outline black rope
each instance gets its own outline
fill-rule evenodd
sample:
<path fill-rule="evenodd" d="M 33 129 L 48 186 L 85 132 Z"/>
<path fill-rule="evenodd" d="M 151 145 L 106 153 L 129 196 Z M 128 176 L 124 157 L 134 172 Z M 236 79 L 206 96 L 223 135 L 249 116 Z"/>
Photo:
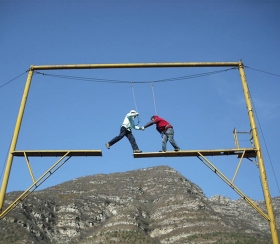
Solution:
<path fill-rule="evenodd" d="M 44 73 L 36 71 L 33 73 L 36 74 L 48 76 L 57 78 L 68 79 L 78 80 L 89 81 L 99 82 L 114 83 L 131 83 L 131 81 L 126 81 L 112 80 L 108 79 L 92 78 L 86 77 L 72 76 L 64 75 L 60 75 Z"/>
<path fill-rule="evenodd" d="M 256 71 L 268 74 L 280 77 L 280 75 L 268 72 L 256 69 L 246 66 L 243 67 L 245 67 Z"/>
<path fill-rule="evenodd" d="M 222 70 L 210 72 L 197 74 L 186 76 L 172 78 L 160 80 L 158 80 L 146 82 L 144 83 L 157 82 L 164 82 L 173 81 L 189 79 L 201 77 L 205 76 L 212 75 L 219 73 L 228 71 L 229 70 L 238 69 L 236 68 L 231 68 L 223 70 Z"/>
<path fill-rule="evenodd" d="M 117 80 L 106 79 L 96 78 L 84 77 L 76 76 L 72 76 L 56 74 L 51 74 L 35 71 L 36 74 L 38 74 L 53 77 L 65 79 L 81 80 L 86 81 L 98 82 L 107 83 L 125 83 L 123 84 L 131 83 L 131 81 Z M 211 72 L 197 74 L 186 76 L 177 77 L 165 79 L 150 81 L 145 81 L 133 82 L 135 85 L 135 83 L 144 84 L 154 82 L 152 83 L 162 82 L 166 82 L 183 80 L 201 77 L 215 74 L 228 71 L 228 70 L 232 70 L 237 68 L 230 68 L 228 69 Z"/>
<path fill-rule="evenodd" d="M 9 148 L 7 151 L 5 162 L 4 162 L 1 174 L 0 178 L 2 182 L 3 179 L 4 171 L 7 164 L 7 160 L 9 153 Z M 12 140 L 11 138 L 10 145 L 11 145 Z M 9 147 L 10 149 L 10 146 Z"/>
<path fill-rule="evenodd" d="M 250 92 L 249 90 L 249 94 L 252 99 L 252 103 L 254 110 L 254 111 L 256 115 L 257 120 L 260 128 L 261 134 L 263 138 L 265 146 L 268 156 L 271 167 L 273 172 L 277 187 L 278 187 L 278 191 L 280 194 L 280 190 L 278 182 L 276 176 L 274 168 L 272 162 L 269 151 L 268 150 L 268 149 L 265 139 L 261 126 L 260 121 L 259 121 L 255 106 L 254 107 L 253 99 L 250 93 Z"/>
<path fill-rule="evenodd" d="M 24 74 L 30 70 L 28 70 L 26 71 L 25 72 L 21 74 L 9 81 L 0 86 L 0 88 L 1 88 L 13 81 L 18 78 Z"/>

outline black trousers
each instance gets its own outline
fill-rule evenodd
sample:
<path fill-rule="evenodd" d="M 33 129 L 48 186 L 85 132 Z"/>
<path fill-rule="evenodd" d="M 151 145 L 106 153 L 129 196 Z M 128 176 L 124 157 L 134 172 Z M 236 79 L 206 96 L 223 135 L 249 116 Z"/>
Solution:
<path fill-rule="evenodd" d="M 131 145 L 133 150 L 139 150 L 138 146 L 134 137 L 131 131 L 127 130 L 123 125 L 120 130 L 120 134 L 111 140 L 109 143 L 110 146 L 114 145 L 115 143 L 119 141 L 125 136 L 127 137 Z"/>

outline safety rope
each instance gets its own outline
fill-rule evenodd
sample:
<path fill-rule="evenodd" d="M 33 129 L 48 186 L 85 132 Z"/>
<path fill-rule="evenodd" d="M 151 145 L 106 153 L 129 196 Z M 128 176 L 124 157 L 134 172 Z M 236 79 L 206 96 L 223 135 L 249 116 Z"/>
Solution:
<path fill-rule="evenodd" d="M 133 83 L 131 82 L 132 93 L 133 95 L 135 106 L 137 113 L 138 111 L 136 101 L 134 90 Z"/>
<path fill-rule="evenodd" d="M 153 81 L 151 84 L 153 99 L 154 103 L 155 115 L 157 115 L 156 103 L 154 91 Z"/>
<path fill-rule="evenodd" d="M 137 120 L 138 120 L 136 125 L 138 125 L 140 123 L 139 112 L 139 111 L 137 107 L 136 99 L 134 91 L 133 82 L 131 82 L 132 93 L 133 95 L 135 106 L 137 114 L 138 112 Z"/>

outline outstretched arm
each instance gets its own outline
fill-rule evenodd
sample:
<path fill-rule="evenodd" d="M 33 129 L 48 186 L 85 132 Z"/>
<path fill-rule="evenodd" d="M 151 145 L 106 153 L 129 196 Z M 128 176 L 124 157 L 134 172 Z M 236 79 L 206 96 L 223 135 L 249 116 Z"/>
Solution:
<path fill-rule="evenodd" d="M 143 130 L 148 127 L 152 126 L 154 123 L 154 121 L 151 121 L 149 122 L 141 128 L 145 128 L 141 130 Z"/>

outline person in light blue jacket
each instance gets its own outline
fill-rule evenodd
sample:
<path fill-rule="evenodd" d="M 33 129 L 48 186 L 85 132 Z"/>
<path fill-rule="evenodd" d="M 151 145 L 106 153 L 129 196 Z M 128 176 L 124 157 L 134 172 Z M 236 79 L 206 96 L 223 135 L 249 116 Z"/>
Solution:
<path fill-rule="evenodd" d="M 137 130 L 141 130 L 141 127 L 135 125 L 134 123 L 134 119 L 139 115 L 135 110 L 131 110 L 125 117 L 121 127 L 120 129 L 120 133 L 119 135 L 115 137 L 110 141 L 105 144 L 108 149 L 117 142 L 119 141 L 125 136 L 127 137 L 132 147 L 134 153 L 139 153 L 143 152 L 139 150 L 138 146 L 134 137 L 132 133 L 132 128 Z"/>

